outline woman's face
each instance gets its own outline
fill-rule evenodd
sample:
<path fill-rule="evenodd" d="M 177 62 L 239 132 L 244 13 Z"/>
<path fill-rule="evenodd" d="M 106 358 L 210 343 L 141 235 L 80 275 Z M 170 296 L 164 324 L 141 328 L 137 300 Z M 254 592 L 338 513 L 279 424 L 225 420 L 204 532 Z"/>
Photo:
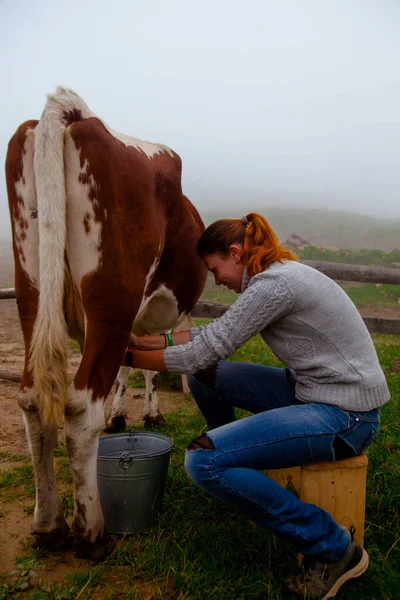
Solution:
<path fill-rule="evenodd" d="M 203 259 L 208 269 L 214 276 L 216 285 L 224 285 L 230 289 L 234 290 L 236 293 L 240 293 L 244 269 L 244 265 L 241 261 L 242 253 L 242 248 L 238 243 L 230 246 L 227 257 L 226 258 L 218 254 L 205 255 Z"/>

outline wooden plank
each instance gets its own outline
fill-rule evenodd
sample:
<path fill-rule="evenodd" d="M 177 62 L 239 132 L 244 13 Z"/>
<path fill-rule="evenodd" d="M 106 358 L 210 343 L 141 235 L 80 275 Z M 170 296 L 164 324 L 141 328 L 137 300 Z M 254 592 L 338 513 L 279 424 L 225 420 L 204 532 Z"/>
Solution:
<path fill-rule="evenodd" d="M 363 317 L 363 320 L 366 325 L 369 332 L 372 333 L 400 335 L 400 319 L 390 319 L 370 317 Z"/>
<path fill-rule="evenodd" d="M 198 301 L 191 311 L 191 317 L 206 318 L 217 318 L 221 316 L 228 310 L 230 305 L 221 303 L 217 303 L 206 301 Z"/>
<path fill-rule="evenodd" d="M 0 289 L 0 299 L 9 299 L 16 298 L 15 291 L 15 289 L 13 288 L 3 288 L 5 289 Z"/>
<path fill-rule="evenodd" d="M 13 372 L 12 371 L 0 370 L 0 379 L 3 379 L 12 381 L 17 382 L 21 382 L 22 378 L 22 377 L 21 373 Z"/>
<path fill-rule="evenodd" d="M 355 538 L 363 546 L 364 535 L 366 492 L 367 458 L 364 454 L 360 456 L 342 461 L 317 463 L 313 465 L 304 465 L 301 470 L 301 489 L 300 500 L 316 505 L 330 513 L 336 521 L 348 527 L 355 526 Z"/>
<path fill-rule="evenodd" d="M 332 279 L 339 281 L 351 281 L 371 283 L 393 284 L 400 285 L 400 269 L 387 268 L 359 265 L 354 265 L 324 261 L 305 260 L 301 262 L 318 270 Z"/>

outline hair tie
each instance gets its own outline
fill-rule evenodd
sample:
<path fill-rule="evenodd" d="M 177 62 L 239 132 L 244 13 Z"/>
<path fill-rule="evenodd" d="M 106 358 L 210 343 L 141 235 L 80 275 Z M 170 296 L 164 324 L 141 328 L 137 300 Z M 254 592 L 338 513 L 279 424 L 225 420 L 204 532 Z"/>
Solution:
<path fill-rule="evenodd" d="M 250 223 L 246 216 L 242 216 L 241 219 L 242 223 L 247 227 Z"/>

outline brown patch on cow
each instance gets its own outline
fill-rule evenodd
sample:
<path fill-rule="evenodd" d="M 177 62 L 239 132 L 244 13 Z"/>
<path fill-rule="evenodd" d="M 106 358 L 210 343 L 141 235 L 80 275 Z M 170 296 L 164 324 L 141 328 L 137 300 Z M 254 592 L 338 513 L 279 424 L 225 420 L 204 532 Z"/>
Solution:
<path fill-rule="evenodd" d="M 75 108 L 69 111 L 64 111 L 63 116 L 63 122 L 67 128 L 69 126 L 73 123 L 84 120 L 83 119 L 83 118 L 81 110 Z"/>
<path fill-rule="evenodd" d="M 84 216 L 83 223 L 86 234 L 89 234 L 90 232 L 90 222 L 91 216 L 87 211 Z"/>
<path fill-rule="evenodd" d="M 13 237 L 13 246 L 15 269 L 15 285 L 19 314 L 25 342 L 25 364 L 28 360 L 29 346 L 36 315 L 38 299 L 38 292 L 33 286 L 21 264 L 26 261 L 16 230 L 16 223 L 18 223 L 23 231 L 28 228 L 28 222 L 22 217 L 21 208 L 24 204 L 22 199 L 17 194 L 14 184 L 23 177 L 23 157 L 25 153 L 25 144 L 27 133 L 36 127 L 38 121 L 27 121 L 20 126 L 9 142 L 6 164 L 7 189 Z M 32 386 L 32 378 L 25 365 L 22 382 L 21 389 L 28 385 Z"/>
<path fill-rule="evenodd" d="M 38 209 L 36 208 L 31 207 L 29 208 L 31 219 L 37 219 L 38 217 Z"/>

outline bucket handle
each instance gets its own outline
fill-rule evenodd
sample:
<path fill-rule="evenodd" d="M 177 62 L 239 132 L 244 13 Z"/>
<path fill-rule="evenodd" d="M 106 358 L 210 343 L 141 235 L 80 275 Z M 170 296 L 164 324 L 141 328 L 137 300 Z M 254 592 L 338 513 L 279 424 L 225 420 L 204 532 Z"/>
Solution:
<path fill-rule="evenodd" d="M 123 452 L 119 460 L 119 467 L 125 471 L 131 469 L 133 465 L 133 458 L 130 454 L 129 452 Z"/>

